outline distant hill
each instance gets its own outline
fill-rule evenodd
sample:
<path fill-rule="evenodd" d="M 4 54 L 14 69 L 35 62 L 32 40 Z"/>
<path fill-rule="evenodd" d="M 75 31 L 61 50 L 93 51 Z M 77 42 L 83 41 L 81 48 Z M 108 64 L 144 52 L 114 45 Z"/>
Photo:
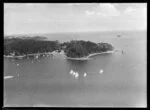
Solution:
<path fill-rule="evenodd" d="M 48 38 L 46 37 L 36 36 L 30 37 L 32 36 L 5 36 L 4 39 L 11 39 L 15 38 L 20 39 L 26 39 L 39 40 L 46 40 Z"/>

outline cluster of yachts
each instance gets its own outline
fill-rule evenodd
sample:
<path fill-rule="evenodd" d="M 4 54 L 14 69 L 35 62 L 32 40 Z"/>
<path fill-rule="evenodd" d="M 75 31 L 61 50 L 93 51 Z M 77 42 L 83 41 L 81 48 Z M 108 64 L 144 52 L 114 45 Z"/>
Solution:
<path fill-rule="evenodd" d="M 70 74 L 73 74 L 71 75 L 75 76 L 75 78 L 78 78 L 79 77 L 79 73 L 72 70 L 71 69 Z M 4 76 L 4 79 L 7 79 L 14 78 L 14 76 Z M 99 74 L 103 74 L 103 70 L 102 68 L 99 72 Z M 86 71 L 83 75 L 85 78 L 87 75 Z M 19 78 L 19 73 L 17 75 Z M 18 66 L 19 66 L 19 65 L 18 64 Z"/>
<path fill-rule="evenodd" d="M 74 77 L 75 75 L 75 78 L 78 78 L 79 77 L 79 73 L 72 70 L 70 70 L 70 75 L 71 73 Z M 103 69 L 100 69 L 99 74 L 103 74 Z M 85 78 L 87 75 L 86 71 L 83 75 Z"/>

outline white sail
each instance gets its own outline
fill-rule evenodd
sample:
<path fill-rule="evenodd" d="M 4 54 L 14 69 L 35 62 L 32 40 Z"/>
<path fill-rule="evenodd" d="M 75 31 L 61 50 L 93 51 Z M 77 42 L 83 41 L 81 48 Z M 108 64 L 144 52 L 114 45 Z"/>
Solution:
<path fill-rule="evenodd" d="M 84 77 L 88 76 L 87 75 L 87 73 L 84 73 Z"/>
<path fill-rule="evenodd" d="M 79 74 L 76 72 L 75 76 L 76 78 L 79 77 Z"/>
<path fill-rule="evenodd" d="M 77 73 L 73 71 L 72 74 L 75 75 Z"/>
<path fill-rule="evenodd" d="M 72 70 L 71 69 L 70 74 L 73 74 L 75 72 Z"/>
<path fill-rule="evenodd" d="M 103 73 L 103 69 L 102 68 L 99 72 L 101 75 Z"/>

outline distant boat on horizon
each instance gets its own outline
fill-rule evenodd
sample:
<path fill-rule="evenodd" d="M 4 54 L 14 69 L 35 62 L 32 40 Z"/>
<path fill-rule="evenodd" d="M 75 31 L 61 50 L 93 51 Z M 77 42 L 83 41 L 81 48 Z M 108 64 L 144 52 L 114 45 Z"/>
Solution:
<path fill-rule="evenodd" d="M 121 35 L 117 35 L 117 37 L 121 37 Z"/>

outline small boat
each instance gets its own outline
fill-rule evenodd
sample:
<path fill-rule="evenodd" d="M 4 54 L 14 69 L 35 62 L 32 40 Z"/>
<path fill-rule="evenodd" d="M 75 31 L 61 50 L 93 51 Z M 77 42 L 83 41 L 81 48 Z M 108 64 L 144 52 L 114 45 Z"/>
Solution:
<path fill-rule="evenodd" d="M 16 65 L 19 66 L 19 64 Z"/>
<path fill-rule="evenodd" d="M 37 55 L 36 54 L 35 59 L 38 59 L 39 56 Z"/>
<path fill-rule="evenodd" d="M 4 79 L 9 79 L 15 77 L 13 76 L 4 76 Z"/>
<path fill-rule="evenodd" d="M 87 73 L 84 73 L 84 77 L 88 76 L 87 75 Z"/>
<path fill-rule="evenodd" d="M 121 37 L 121 35 L 117 35 L 117 37 Z"/>
<path fill-rule="evenodd" d="M 77 72 L 75 72 L 75 76 L 76 78 L 79 77 L 79 73 Z"/>
<path fill-rule="evenodd" d="M 73 75 L 76 75 L 78 73 L 74 72 L 73 71 Z"/>
<path fill-rule="evenodd" d="M 122 55 L 124 53 L 123 49 L 122 51 Z"/>
<path fill-rule="evenodd" d="M 72 70 L 71 69 L 70 74 L 73 74 L 75 72 Z"/>
<path fill-rule="evenodd" d="M 103 73 L 103 69 L 102 68 L 99 72 L 101 75 Z"/>
<path fill-rule="evenodd" d="M 78 74 L 77 73 L 73 71 L 72 74 L 74 75 Z"/>

